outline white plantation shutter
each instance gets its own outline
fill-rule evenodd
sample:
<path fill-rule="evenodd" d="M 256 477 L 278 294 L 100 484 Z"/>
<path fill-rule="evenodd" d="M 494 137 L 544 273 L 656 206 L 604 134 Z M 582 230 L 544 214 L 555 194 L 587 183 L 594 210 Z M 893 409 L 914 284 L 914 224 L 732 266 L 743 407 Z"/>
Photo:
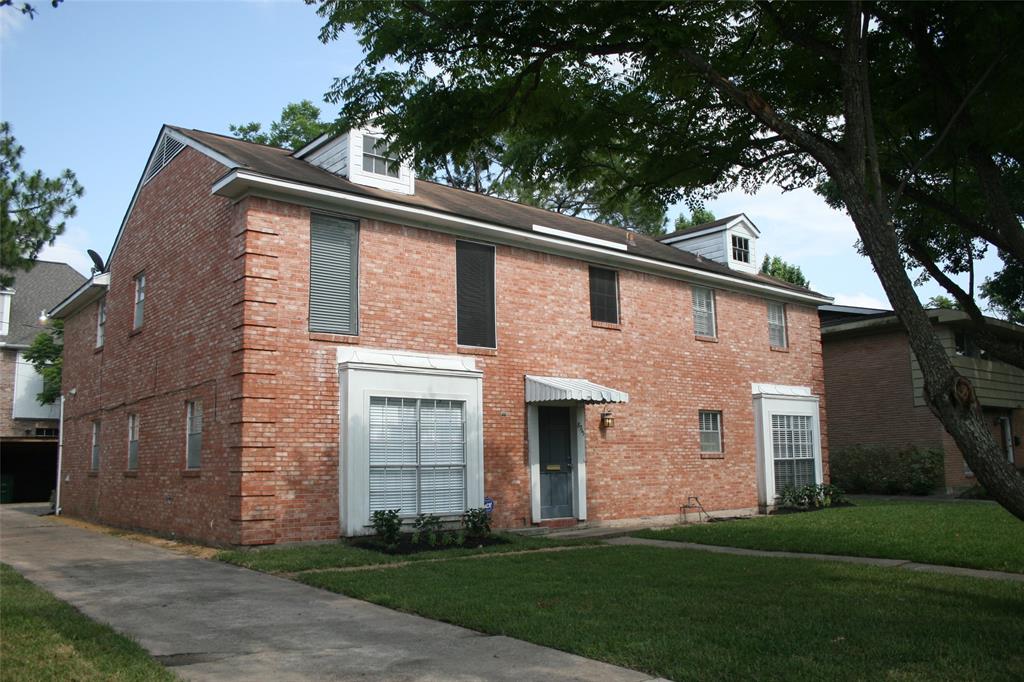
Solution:
<path fill-rule="evenodd" d="M 772 440 L 775 474 L 775 491 L 777 495 L 788 485 L 798 487 L 816 483 L 812 417 L 803 415 L 772 415 Z"/>
<path fill-rule="evenodd" d="M 716 332 L 714 301 L 714 295 L 711 289 L 696 286 L 692 288 L 693 298 L 693 312 L 696 336 L 714 337 Z"/>
<path fill-rule="evenodd" d="M 784 304 L 776 302 L 768 301 L 768 322 L 770 346 L 777 348 L 783 348 L 787 347 L 786 321 Z"/>
<path fill-rule="evenodd" d="M 722 451 L 721 432 L 721 413 L 714 411 L 699 411 L 699 418 L 700 440 L 701 451 L 717 453 Z"/>
<path fill-rule="evenodd" d="M 464 403 L 455 401 L 421 400 L 402 398 L 372 397 L 370 403 L 370 455 L 370 510 L 399 509 L 402 516 L 410 516 L 420 513 L 460 513 L 465 510 L 465 442 Z"/>

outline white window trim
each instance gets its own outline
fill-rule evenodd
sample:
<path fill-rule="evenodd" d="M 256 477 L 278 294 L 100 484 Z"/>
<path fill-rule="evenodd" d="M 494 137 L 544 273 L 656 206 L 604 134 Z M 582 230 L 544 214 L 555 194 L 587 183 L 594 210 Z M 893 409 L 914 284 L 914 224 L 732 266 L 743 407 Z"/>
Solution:
<path fill-rule="evenodd" d="M 202 466 L 202 437 L 205 425 L 205 416 L 201 399 L 186 401 L 186 428 L 185 451 L 185 466 L 186 470 L 199 470 Z M 190 461 L 190 451 L 192 435 L 199 435 L 200 437 L 198 452 L 195 453 L 198 460 L 198 465 L 193 466 Z M 193 431 L 194 422 L 196 413 L 198 407 L 199 422 L 200 426 L 198 431 Z"/>
<path fill-rule="evenodd" d="M 0 292 L 0 336 L 5 336 L 9 334 L 10 328 L 10 323 L 11 305 L 14 293 L 14 290 L 4 290 Z"/>
<path fill-rule="evenodd" d="M 465 417 L 466 507 L 471 508 L 483 507 L 483 417 L 482 372 L 477 370 L 474 359 L 466 356 L 448 356 L 375 349 L 342 347 L 338 349 L 340 434 L 339 509 L 342 533 L 350 536 L 370 533 L 369 468 L 369 439 L 368 418 L 370 397 L 380 396 L 460 401 L 464 403 Z"/>
<path fill-rule="evenodd" d="M 821 432 L 819 398 L 810 394 L 809 387 L 779 386 L 764 384 L 752 384 L 757 455 L 757 476 L 759 507 L 763 510 L 774 508 L 776 504 L 774 468 L 774 457 L 772 447 L 772 415 L 798 415 L 811 417 L 815 470 L 815 483 L 823 483 L 823 471 L 821 447 Z M 772 389 L 777 389 L 785 393 L 768 392 Z"/>
<path fill-rule="evenodd" d="M 90 456 L 90 472 L 99 472 L 101 455 L 101 420 L 92 420 L 92 427 L 91 445 Z"/>
<path fill-rule="evenodd" d="M 702 455 L 711 455 L 724 454 L 723 414 L 721 410 L 710 410 L 702 409 L 698 411 L 698 444 L 699 450 Z M 704 433 L 716 433 L 718 440 L 718 449 L 714 450 L 704 450 L 702 437 Z M 714 415 L 717 429 L 713 430 L 707 430 L 703 429 L 702 418 L 704 414 L 709 414 Z"/>
<path fill-rule="evenodd" d="M 140 425 L 139 424 L 139 415 L 136 413 L 128 413 L 128 451 L 127 470 L 132 471 L 137 470 L 138 466 L 138 449 Z M 133 466 L 131 449 L 134 442 L 136 449 L 134 466 Z"/>
<path fill-rule="evenodd" d="M 750 264 L 752 259 L 751 238 L 731 233 L 730 234 L 730 259 L 741 263 Z M 737 257 L 737 251 L 746 253 L 746 258 L 741 258 Z"/>
<path fill-rule="evenodd" d="M 370 133 L 362 133 L 362 157 L 360 160 L 360 167 L 363 172 L 378 176 L 399 180 L 401 175 L 401 161 L 398 157 L 393 156 L 389 145 L 385 144 L 387 156 L 374 153 L 376 145 L 384 143 L 384 136 Z M 375 170 L 367 170 L 365 166 L 365 161 L 367 157 L 375 160 L 380 159 L 384 161 L 386 170 L 389 166 L 393 165 L 395 169 L 395 174 L 386 173 L 380 173 Z M 367 144 L 368 140 L 374 141 L 369 145 Z"/>

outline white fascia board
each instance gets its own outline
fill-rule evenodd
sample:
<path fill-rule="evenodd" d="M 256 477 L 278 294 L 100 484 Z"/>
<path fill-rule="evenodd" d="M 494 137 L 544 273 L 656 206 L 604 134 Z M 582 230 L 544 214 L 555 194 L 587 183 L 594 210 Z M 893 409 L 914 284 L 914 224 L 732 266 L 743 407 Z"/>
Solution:
<path fill-rule="evenodd" d="M 610 248 L 622 251 L 628 251 L 628 245 L 614 242 L 607 240 L 581 235 L 575 233 L 548 227 L 542 225 L 532 224 L 533 231 L 566 239 L 601 246 L 606 248 Z"/>
<path fill-rule="evenodd" d="M 97 299 L 105 293 L 109 287 L 110 279 L 110 272 L 103 272 L 95 275 L 84 283 L 74 292 L 47 312 L 48 317 L 57 318 L 66 318 Z"/>
<path fill-rule="evenodd" d="M 716 227 L 706 228 L 702 230 L 688 233 L 664 240 L 657 240 L 664 244 L 670 244 L 686 240 L 693 238 L 724 231 L 729 228 L 729 224 L 724 224 Z"/>
<path fill-rule="evenodd" d="M 144 184 L 143 179 L 162 138 L 165 134 L 178 141 L 196 150 L 230 169 L 242 165 L 185 135 L 173 131 L 165 124 L 161 129 L 143 167 L 139 180 L 120 225 L 113 244 L 105 262 L 108 269 L 109 268 L 123 233 L 124 228 L 133 210 L 140 192 Z"/>
<path fill-rule="evenodd" d="M 360 212 L 369 211 L 404 224 L 474 236 L 578 259 L 603 262 L 611 265 L 650 272 L 667 277 L 761 295 L 770 294 L 779 299 L 814 305 L 832 302 L 832 297 L 803 293 L 766 284 L 741 280 L 725 275 L 586 244 L 507 227 L 437 211 L 260 175 L 246 170 L 234 169 L 212 186 L 211 193 L 235 199 L 255 190 L 339 204 Z"/>

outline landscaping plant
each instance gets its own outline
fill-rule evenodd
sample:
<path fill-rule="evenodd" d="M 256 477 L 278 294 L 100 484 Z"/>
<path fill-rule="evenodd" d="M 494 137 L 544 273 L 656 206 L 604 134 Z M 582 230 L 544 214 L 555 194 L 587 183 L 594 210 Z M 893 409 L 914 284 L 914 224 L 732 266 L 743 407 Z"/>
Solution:
<path fill-rule="evenodd" d="M 490 517 L 484 507 L 468 509 L 462 517 L 462 522 L 466 536 L 473 538 L 481 538 L 488 537 L 491 533 Z"/>
<path fill-rule="evenodd" d="M 391 509 L 374 511 L 371 516 L 372 524 L 376 534 L 385 545 L 389 547 L 396 546 L 400 540 L 402 524 L 398 509 Z"/>

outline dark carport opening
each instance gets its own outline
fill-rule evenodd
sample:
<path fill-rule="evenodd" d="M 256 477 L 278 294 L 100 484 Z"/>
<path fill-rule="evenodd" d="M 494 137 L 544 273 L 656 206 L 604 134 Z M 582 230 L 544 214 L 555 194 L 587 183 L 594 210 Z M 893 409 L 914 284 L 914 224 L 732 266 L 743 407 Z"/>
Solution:
<path fill-rule="evenodd" d="M 41 442 L 5 441 L 0 444 L 0 503 L 41 502 L 49 501 L 56 484 L 57 454 L 57 443 L 53 441 Z"/>

